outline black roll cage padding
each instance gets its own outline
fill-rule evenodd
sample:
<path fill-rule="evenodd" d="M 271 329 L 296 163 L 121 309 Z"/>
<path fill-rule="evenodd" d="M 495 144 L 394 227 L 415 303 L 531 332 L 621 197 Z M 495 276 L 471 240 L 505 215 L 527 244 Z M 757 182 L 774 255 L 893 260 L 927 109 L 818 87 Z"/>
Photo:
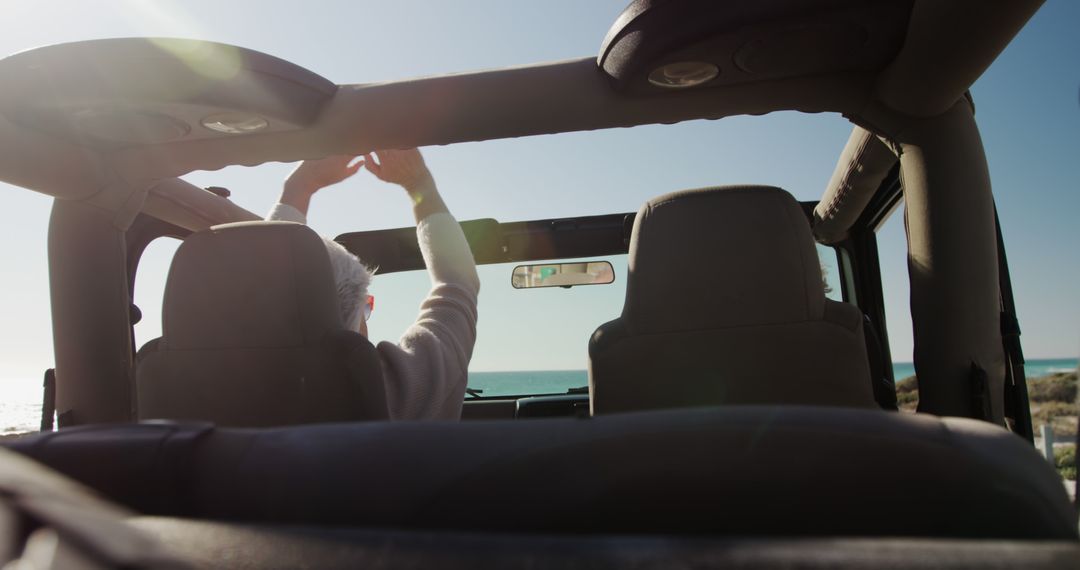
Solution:
<path fill-rule="evenodd" d="M 873 324 L 880 342 L 885 362 L 892 362 L 884 311 L 878 254 L 874 233 L 903 198 L 898 163 L 883 180 L 881 185 L 852 228 L 850 237 L 836 246 L 853 254 L 858 304 Z M 1006 358 L 1005 397 L 1005 415 L 1013 420 L 1013 431 L 1033 444 L 1034 437 L 1020 336 L 1020 329 L 1015 310 L 1015 304 L 1000 222 L 995 205 L 995 219 L 1001 299 L 1001 330 Z M 842 281 L 845 299 L 850 297 L 846 281 Z M 885 366 L 888 377 L 894 381 L 891 367 Z"/>

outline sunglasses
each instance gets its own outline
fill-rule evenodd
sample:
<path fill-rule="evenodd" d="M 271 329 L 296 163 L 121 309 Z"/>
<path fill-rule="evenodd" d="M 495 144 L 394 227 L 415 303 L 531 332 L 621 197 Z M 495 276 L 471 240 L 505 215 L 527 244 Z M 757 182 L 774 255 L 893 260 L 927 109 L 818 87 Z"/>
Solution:
<path fill-rule="evenodd" d="M 371 316 L 374 306 L 375 299 L 373 295 L 368 295 L 365 302 L 363 306 L 363 318 L 365 322 L 369 320 Z"/>

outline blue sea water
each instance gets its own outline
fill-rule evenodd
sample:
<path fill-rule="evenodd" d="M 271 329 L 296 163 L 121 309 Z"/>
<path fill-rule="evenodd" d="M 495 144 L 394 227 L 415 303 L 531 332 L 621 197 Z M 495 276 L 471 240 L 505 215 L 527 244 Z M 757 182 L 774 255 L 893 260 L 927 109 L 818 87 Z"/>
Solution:
<path fill-rule="evenodd" d="M 566 393 L 568 389 L 587 386 L 587 372 L 583 370 L 566 370 L 562 371 L 515 371 L 493 372 L 469 372 L 469 388 L 482 390 L 483 397 L 535 394 L 549 394 Z M 1078 363 L 1077 359 L 1045 359 L 1028 361 L 1025 365 L 1025 374 L 1027 378 L 1034 378 L 1056 372 L 1076 370 Z M 899 380 L 915 374 L 913 363 L 898 362 L 893 364 L 894 378 Z"/>
<path fill-rule="evenodd" d="M 560 371 L 527 371 L 471 372 L 469 376 L 469 388 L 482 390 L 483 397 L 540 394 L 565 394 L 569 389 L 587 386 L 587 372 L 583 370 L 564 370 Z M 42 392 L 40 379 L 0 379 L 0 435 L 38 430 L 40 423 Z M 1077 359 L 1030 360 L 1025 366 L 1026 377 L 1033 378 L 1056 372 L 1075 370 L 1077 366 Z M 894 363 L 895 378 L 902 379 L 915 373 L 912 363 Z"/>
<path fill-rule="evenodd" d="M 513 371 L 491 372 L 469 372 L 469 388 L 482 390 L 481 395 L 485 397 L 494 396 L 527 395 L 532 394 L 552 394 L 565 393 L 572 388 L 578 388 L 588 386 L 587 370 L 564 370 L 562 371 Z"/>

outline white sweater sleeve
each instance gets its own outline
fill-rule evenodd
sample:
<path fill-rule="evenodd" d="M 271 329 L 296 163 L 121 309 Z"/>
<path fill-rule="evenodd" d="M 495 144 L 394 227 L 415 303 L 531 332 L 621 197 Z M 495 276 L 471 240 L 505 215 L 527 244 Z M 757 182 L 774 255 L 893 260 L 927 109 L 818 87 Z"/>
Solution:
<path fill-rule="evenodd" d="M 449 213 L 438 213 L 425 218 L 417 226 L 418 241 L 432 282 L 432 289 L 422 303 L 416 321 L 402 336 L 398 343 L 380 342 L 377 347 L 382 361 L 391 419 L 437 419 L 452 420 L 460 418 L 467 380 L 468 366 L 476 339 L 477 301 L 480 285 L 473 256 L 458 222 Z"/>
<path fill-rule="evenodd" d="M 286 221 L 299 223 L 303 224 L 307 224 L 306 216 L 294 207 L 290 205 L 282 203 L 277 203 L 266 217 L 266 221 Z"/>

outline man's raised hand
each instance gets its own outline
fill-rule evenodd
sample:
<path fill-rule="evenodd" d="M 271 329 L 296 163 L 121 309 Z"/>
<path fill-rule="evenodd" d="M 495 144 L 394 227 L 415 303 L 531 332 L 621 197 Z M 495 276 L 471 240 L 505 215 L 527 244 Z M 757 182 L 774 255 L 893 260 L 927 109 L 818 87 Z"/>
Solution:
<path fill-rule="evenodd" d="M 365 155 L 365 167 L 381 180 L 399 185 L 411 194 L 427 190 L 429 186 L 433 186 L 433 179 L 419 151 L 415 148 L 403 150 L 383 150 Z"/>
<path fill-rule="evenodd" d="M 301 163 L 286 179 L 281 197 L 279 201 L 284 204 L 290 205 L 306 216 L 309 208 L 311 197 L 322 188 L 338 183 L 354 175 L 364 164 L 364 160 L 354 156 L 340 155 L 316 160 L 308 160 Z"/>
<path fill-rule="evenodd" d="M 449 212 L 436 187 L 434 180 L 419 151 L 415 148 L 403 150 L 389 150 L 377 151 L 374 156 L 370 153 L 365 156 L 365 167 L 381 180 L 402 186 L 412 200 L 414 216 L 418 224 L 430 215 Z"/>
<path fill-rule="evenodd" d="M 290 192 L 311 195 L 323 188 L 340 182 L 352 176 L 364 166 L 364 159 L 347 155 L 338 155 L 316 160 L 308 160 L 301 163 L 290 175 L 286 180 L 285 187 L 286 192 Z"/>

